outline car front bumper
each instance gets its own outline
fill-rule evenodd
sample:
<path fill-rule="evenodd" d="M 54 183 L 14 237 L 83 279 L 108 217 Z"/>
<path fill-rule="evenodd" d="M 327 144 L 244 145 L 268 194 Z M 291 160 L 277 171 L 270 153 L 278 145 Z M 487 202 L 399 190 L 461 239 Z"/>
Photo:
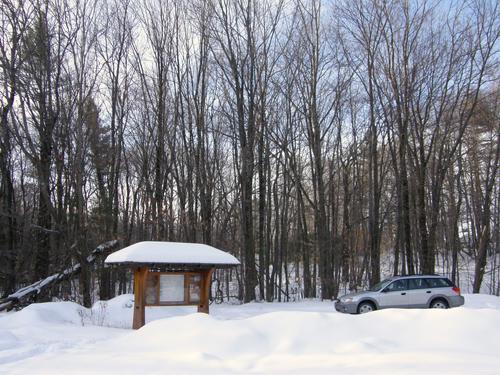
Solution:
<path fill-rule="evenodd" d="M 356 314 L 357 312 L 357 302 L 344 303 L 339 300 L 335 300 L 335 307 L 336 311 L 343 313 Z"/>
<path fill-rule="evenodd" d="M 450 307 L 456 307 L 464 305 L 464 297 L 460 295 L 456 295 L 458 296 L 453 296 L 449 297 Z"/>

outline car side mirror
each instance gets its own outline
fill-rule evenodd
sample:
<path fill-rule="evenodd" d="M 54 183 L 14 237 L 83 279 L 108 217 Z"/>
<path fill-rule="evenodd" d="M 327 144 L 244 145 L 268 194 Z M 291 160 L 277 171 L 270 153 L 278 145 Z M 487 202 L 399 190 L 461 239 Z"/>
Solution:
<path fill-rule="evenodd" d="M 381 293 L 386 293 L 387 291 L 387 289 L 385 288 L 381 290 Z"/>

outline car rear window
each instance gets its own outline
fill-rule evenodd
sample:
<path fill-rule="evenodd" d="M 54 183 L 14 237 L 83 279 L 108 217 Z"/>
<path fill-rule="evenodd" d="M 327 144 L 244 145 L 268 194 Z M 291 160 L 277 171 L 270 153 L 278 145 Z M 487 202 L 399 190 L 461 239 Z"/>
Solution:
<path fill-rule="evenodd" d="M 409 289 L 422 289 L 429 288 L 429 285 L 424 278 L 414 278 L 408 280 L 409 282 Z"/>
<path fill-rule="evenodd" d="M 428 284 L 430 288 L 436 288 L 449 287 L 453 286 L 453 285 L 450 280 L 449 280 L 445 278 L 428 278 L 424 280 L 428 283 Z"/>

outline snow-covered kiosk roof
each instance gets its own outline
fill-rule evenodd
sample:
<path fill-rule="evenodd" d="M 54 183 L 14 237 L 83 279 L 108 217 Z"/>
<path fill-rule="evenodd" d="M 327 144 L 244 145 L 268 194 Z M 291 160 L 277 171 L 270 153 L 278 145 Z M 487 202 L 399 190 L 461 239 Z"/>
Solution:
<path fill-rule="evenodd" d="M 225 268 L 239 265 L 240 263 L 235 257 L 228 253 L 208 245 L 196 243 L 162 242 L 150 241 L 142 241 L 134 244 L 112 253 L 105 260 L 105 264 L 117 264 L 133 266 L 147 265 L 160 266 L 167 266 L 175 268 Z"/>

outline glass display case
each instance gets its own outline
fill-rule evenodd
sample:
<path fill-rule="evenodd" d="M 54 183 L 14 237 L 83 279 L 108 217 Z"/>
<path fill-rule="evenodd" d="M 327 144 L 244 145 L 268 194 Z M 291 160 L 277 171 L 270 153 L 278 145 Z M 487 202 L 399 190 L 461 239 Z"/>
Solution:
<path fill-rule="evenodd" d="M 145 296 L 145 305 L 195 305 L 199 303 L 201 298 L 201 289 L 202 275 L 194 272 L 177 273 L 163 272 L 148 272 L 146 279 Z"/>

